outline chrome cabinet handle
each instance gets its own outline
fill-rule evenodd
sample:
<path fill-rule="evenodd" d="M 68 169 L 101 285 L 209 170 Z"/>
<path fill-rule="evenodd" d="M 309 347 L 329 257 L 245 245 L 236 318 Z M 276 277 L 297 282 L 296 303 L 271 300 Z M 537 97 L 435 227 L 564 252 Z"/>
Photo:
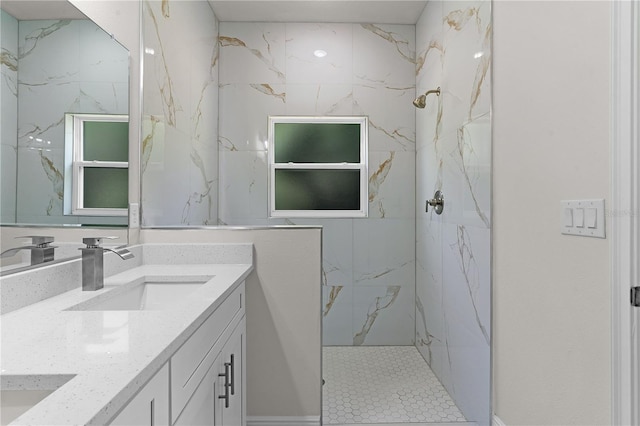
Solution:
<path fill-rule="evenodd" d="M 435 207 L 434 208 L 435 213 L 439 215 L 441 215 L 444 209 L 444 198 L 443 193 L 439 190 L 437 190 L 434 195 L 434 198 L 426 201 L 425 211 L 428 212 L 429 206 Z"/>
<path fill-rule="evenodd" d="M 223 395 L 219 395 L 218 398 L 220 399 L 224 399 L 225 401 L 225 408 L 229 408 L 230 388 L 230 381 L 229 383 L 230 371 L 231 363 L 224 363 L 225 369 L 225 373 L 223 374 L 219 374 L 219 377 L 225 377 L 225 384 L 224 382 L 225 394 Z"/>
<path fill-rule="evenodd" d="M 231 395 L 235 395 L 235 391 L 234 366 L 234 356 L 232 353 L 230 356 L 230 383 Z"/>

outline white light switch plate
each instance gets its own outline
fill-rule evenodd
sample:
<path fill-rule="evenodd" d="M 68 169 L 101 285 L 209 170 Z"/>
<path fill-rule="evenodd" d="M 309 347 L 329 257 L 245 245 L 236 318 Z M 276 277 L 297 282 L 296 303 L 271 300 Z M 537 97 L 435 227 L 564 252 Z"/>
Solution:
<path fill-rule="evenodd" d="M 137 203 L 130 203 L 129 208 L 129 227 L 133 228 L 137 228 L 140 226 L 139 221 L 139 204 Z"/>
<path fill-rule="evenodd" d="M 590 199 L 588 200 L 562 200 L 560 212 L 561 222 L 561 232 L 562 234 L 601 238 L 606 238 L 605 233 L 605 203 L 604 199 Z M 593 215 L 595 211 L 595 226 L 593 226 Z M 574 220 L 568 220 L 569 215 Z"/>

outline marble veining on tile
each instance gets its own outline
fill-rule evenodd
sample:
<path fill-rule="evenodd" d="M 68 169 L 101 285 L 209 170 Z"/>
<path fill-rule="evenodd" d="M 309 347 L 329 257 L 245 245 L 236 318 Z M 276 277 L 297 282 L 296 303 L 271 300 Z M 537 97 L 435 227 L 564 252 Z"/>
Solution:
<path fill-rule="evenodd" d="M 40 156 L 43 169 L 53 188 L 54 194 L 49 202 L 46 212 L 48 216 L 54 214 L 54 208 L 60 203 L 62 203 L 64 190 L 63 183 L 64 185 L 64 179 L 62 173 L 57 169 L 52 160 L 45 155 L 44 150 L 38 150 Z"/>
<path fill-rule="evenodd" d="M 476 195 L 477 182 L 479 177 L 477 170 L 475 171 L 476 175 L 472 177 L 472 171 L 469 167 L 471 164 L 479 162 L 477 161 L 470 160 L 470 157 L 476 156 L 473 145 L 468 140 L 468 132 L 465 131 L 465 126 L 459 128 L 457 134 L 457 148 L 455 153 L 457 157 L 458 168 L 463 178 L 473 202 L 477 215 L 488 229 L 490 226 L 489 220 L 479 203 L 478 195 Z"/>
<path fill-rule="evenodd" d="M 323 313 L 323 317 L 326 317 L 329 313 L 333 305 L 344 287 L 342 286 L 331 286 L 331 289 L 329 293 L 329 299 L 325 305 L 324 308 Z"/>
<path fill-rule="evenodd" d="M 38 43 L 45 38 L 53 34 L 62 28 L 71 24 L 71 20 L 65 19 L 67 20 L 62 20 L 56 21 L 45 27 L 41 27 L 35 30 L 24 37 L 23 44 L 21 44 L 19 54 L 20 58 L 25 58 L 38 47 Z"/>
<path fill-rule="evenodd" d="M 481 51 L 475 55 L 480 55 L 477 68 L 476 69 L 474 80 L 472 88 L 471 99 L 469 110 L 469 121 L 474 117 L 474 110 L 479 101 L 482 92 L 485 85 L 485 81 L 488 77 L 491 63 L 491 48 L 492 24 L 487 24 L 484 36 L 482 43 L 482 51 Z"/>
<path fill-rule="evenodd" d="M 429 332 L 429 328 L 427 322 L 424 306 L 419 296 L 416 296 L 416 310 L 420 317 L 422 328 L 424 335 L 421 335 L 419 330 L 416 331 L 416 345 L 422 349 L 426 348 L 427 352 L 427 356 L 425 359 L 428 364 L 431 364 L 432 358 L 433 358 L 431 346 L 434 340 L 439 340 Z"/>
<path fill-rule="evenodd" d="M 156 83 L 158 91 L 161 95 L 165 122 L 170 126 L 176 126 L 176 108 L 181 108 L 176 106 L 176 100 L 174 94 L 174 86 L 168 63 L 169 59 L 163 45 L 163 39 L 160 30 L 160 24 L 154 13 L 153 7 L 148 6 L 146 10 L 155 30 L 155 35 L 157 40 L 158 54 L 161 59 L 161 66 L 165 69 L 160 78 L 156 79 Z M 162 10 L 165 11 L 165 4 L 168 12 L 168 2 L 162 1 Z M 163 17 L 169 18 L 168 13 Z M 151 4 L 148 0 L 146 4 Z"/>
<path fill-rule="evenodd" d="M 457 228 L 457 243 L 451 247 L 457 252 L 458 258 L 459 266 L 463 274 L 477 324 L 485 339 L 487 344 L 491 344 L 487 328 L 483 323 L 478 311 L 478 302 L 479 280 L 478 276 L 479 272 L 479 267 L 476 261 L 473 251 L 469 242 L 469 236 L 464 226 L 460 225 Z"/>
<path fill-rule="evenodd" d="M 11 71 L 17 72 L 18 68 L 18 60 L 16 54 L 12 53 L 7 49 L 3 47 L 0 54 L 0 65 L 7 68 Z"/>
<path fill-rule="evenodd" d="M 388 286 L 387 289 L 386 295 L 382 297 L 376 297 L 374 301 L 369 308 L 366 319 L 360 331 L 354 335 L 353 342 L 354 346 L 362 345 L 381 311 L 391 306 L 397 298 L 401 290 L 401 286 Z"/>
<path fill-rule="evenodd" d="M 269 96 L 272 96 L 280 100 L 284 103 L 286 103 L 286 93 L 278 93 L 268 84 L 251 84 L 250 86 L 259 92 Z"/>
<path fill-rule="evenodd" d="M 477 7 L 470 7 L 464 10 L 460 9 L 454 10 L 447 14 L 443 19 L 449 27 L 458 31 L 462 30 L 467 23 L 472 19 L 478 22 L 478 25 L 480 25 L 479 20 L 480 20 Z"/>
<path fill-rule="evenodd" d="M 415 52 L 411 49 L 408 41 L 399 38 L 391 31 L 386 31 L 378 25 L 370 24 L 361 24 L 362 28 L 372 33 L 393 45 L 402 59 L 412 64 L 415 64 Z"/>
<path fill-rule="evenodd" d="M 154 140 L 158 139 L 158 136 L 156 134 L 156 129 L 160 120 L 158 117 L 151 115 L 145 120 L 145 124 L 150 124 L 150 130 L 145 131 L 145 135 L 142 141 L 142 146 L 141 150 L 142 162 L 141 172 L 144 176 L 144 172 L 145 172 L 152 153 Z"/>
<path fill-rule="evenodd" d="M 378 210 L 380 213 L 380 217 L 384 218 L 386 213 L 385 212 L 383 204 L 383 200 L 379 199 L 378 198 L 380 186 L 385 182 L 393 163 L 395 152 L 391 152 L 390 157 L 382 162 L 374 173 L 369 177 L 369 195 L 368 199 L 370 204 L 377 200 L 378 206 Z"/>
<path fill-rule="evenodd" d="M 218 39 L 218 24 L 209 5 L 204 2 L 164 2 L 149 0 L 144 3 L 143 27 L 145 36 L 145 50 L 143 120 L 142 181 L 143 193 L 141 222 L 146 225 L 182 224 L 187 225 L 209 225 L 218 223 L 218 139 L 218 121 L 209 117 L 218 115 L 219 78 L 218 73 L 220 50 Z M 167 192 L 172 194 L 171 198 L 166 197 Z"/>
<path fill-rule="evenodd" d="M 245 49 L 252 55 L 268 67 L 268 69 L 276 75 L 279 80 L 284 81 L 285 77 L 284 73 L 277 68 L 272 60 L 268 59 L 260 50 L 247 46 L 245 42 L 238 38 L 220 35 L 219 40 L 221 47 L 233 47 Z M 263 35 L 263 39 L 266 45 L 267 52 L 271 51 L 269 40 Z"/>

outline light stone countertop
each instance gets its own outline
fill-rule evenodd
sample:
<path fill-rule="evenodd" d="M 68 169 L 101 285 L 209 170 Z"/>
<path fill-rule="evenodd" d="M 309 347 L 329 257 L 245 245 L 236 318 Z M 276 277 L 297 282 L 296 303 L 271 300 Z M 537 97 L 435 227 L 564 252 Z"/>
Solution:
<path fill-rule="evenodd" d="M 152 264 L 134 267 L 105 279 L 105 289 L 93 292 L 84 292 L 78 288 L 1 316 L 1 352 L 0 365 L 4 386 L 11 382 L 9 375 L 49 375 L 52 382 L 60 381 L 66 374 L 74 377 L 18 419 L 14 424 L 33 425 L 60 425 L 105 424 L 120 410 L 221 303 L 252 271 L 252 264 L 199 264 L 157 265 Z M 214 276 L 170 309 L 154 311 L 95 311 L 65 310 L 71 307 L 137 279 L 152 276 L 194 277 Z M 45 381 L 38 385 L 46 389 L 48 385 Z M 20 381 L 13 383 L 14 388 L 20 388 Z"/>

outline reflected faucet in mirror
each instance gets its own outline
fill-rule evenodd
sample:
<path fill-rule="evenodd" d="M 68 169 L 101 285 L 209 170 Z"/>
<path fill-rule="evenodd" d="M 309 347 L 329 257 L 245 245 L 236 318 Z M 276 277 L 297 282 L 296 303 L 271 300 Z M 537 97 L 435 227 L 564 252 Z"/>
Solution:
<path fill-rule="evenodd" d="M 15 238 L 30 238 L 32 241 L 32 245 L 15 247 L 4 251 L 0 253 L 0 257 L 8 257 L 13 256 L 22 250 L 31 250 L 31 265 L 35 265 L 55 260 L 54 259 L 54 249 L 57 247 L 49 245 L 54 241 L 54 237 L 48 236 L 21 236 Z"/>
<path fill-rule="evenodd" d="M 115 249 L 107 248 L 100 246 L 103 239 L 114 239 L 117 237 L 89 237 L 82 240 L 86 247 L 78 249 L 82 251 L 82 291 L 95 291 L 104 288 L 104 252 L 109 251 L 114 253 L 124 260 L 130 259 L 134 257 L 132 253 L 124 247 L 119 247 Z"/>

